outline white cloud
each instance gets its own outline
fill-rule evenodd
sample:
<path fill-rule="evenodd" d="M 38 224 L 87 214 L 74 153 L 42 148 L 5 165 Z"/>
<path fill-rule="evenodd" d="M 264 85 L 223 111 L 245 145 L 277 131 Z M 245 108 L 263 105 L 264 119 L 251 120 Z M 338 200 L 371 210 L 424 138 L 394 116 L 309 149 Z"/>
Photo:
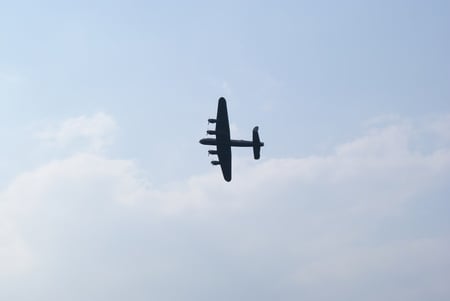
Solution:
<path fill-rule="evenodd" d="M 62 147 L 73 147 L 80 144 L 92 151 L 99 151 L 112 143 L 117 127 L 114 119 L 110 116 L 104 113 L 98 113 L 92 116 L 82 116 L 74 118 L 70 118 L 64 121 L 60 124 L 49 129 L 38 132 L 37 137 L 43 140 L 48 141 Z"/>
<path fill-rule="evenodd" d="M 0 222 L 0 264 L 2 272 L 0 276 L 7 274 L 16 274 L 27 270 L 32 264 L 32 258 L 28 247 L 21 237 L 18 235 L 17 230 L 11 223 L 11 221 L 4 216 L 0 215 L 2 219 Z M 4 277 L 0 277 L 1 280 Z"/>
<path fill-rule="evenodd" d="M 450 296 L 445 280 L 450 274 L 444 267 L 450 265 L 450 244 L 448 227 L 439 232 L 432 230 L 446 219 L 436 206 L 446 200 L 444 191 L 450 175 L 450 148 L 441 148 L 423 154 L 411 148 L 410 139 L 422 130 L 401 122 L 371 130 L 364 136 L 338 146 L 332 155 L 301 158 L 268 159 L 257 164 L 235 161 L 234 180 L 226 184 L 217 171 L 161 187 L 154 187 L 134 161 L 110 159 L 94 151 L 74 154 L 17 176 L 0 195 L 1 215 L 0 280 L 13 273 L 23 275 L 22 286 L 38 279 L 44 283 L 36 291 L 43 301 L 51 295 L 61 299 L 97 299 L 100 295 L 116 301 L 128 297 L 164 300 L 204 300 L 219 296 L 223 299 L 292 299 L 327 300 L 331 298 L 351 300 L 393 300 L 404 299 L 421 300 L 427 296 L 444 299 Z M 102 141 L 104 133 L 113 134 L 111 118 L 99 117 L 84 117 L 71 119 L 49 136 L 56 140 L 81 137 Z M 433 210 L 433 219 L 424 220 L 419 209 L 426 204 Z M 15 300 L 28 300 L 27 293 L 18 291 Z M 96 122 L 101 130 L 95 134 L 90 130 Z M 0 298 L 4 288 L 0 283 Z"/>

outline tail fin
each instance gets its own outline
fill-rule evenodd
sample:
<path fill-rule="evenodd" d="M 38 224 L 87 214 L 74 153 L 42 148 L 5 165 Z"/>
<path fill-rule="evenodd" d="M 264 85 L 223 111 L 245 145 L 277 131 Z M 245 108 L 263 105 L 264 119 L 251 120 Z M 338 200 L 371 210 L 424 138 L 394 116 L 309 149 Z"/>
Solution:
<path fill-rule="evenodd" d="M 264 143 L 261 142 L 259 136 L 258 131 L 259 127 L 257 125 L 253 130 L 253 149 L 254 159 L 256 159 L 256 160 L 260 158 L 260 150 L 261 146 L 264 146 Z"/>

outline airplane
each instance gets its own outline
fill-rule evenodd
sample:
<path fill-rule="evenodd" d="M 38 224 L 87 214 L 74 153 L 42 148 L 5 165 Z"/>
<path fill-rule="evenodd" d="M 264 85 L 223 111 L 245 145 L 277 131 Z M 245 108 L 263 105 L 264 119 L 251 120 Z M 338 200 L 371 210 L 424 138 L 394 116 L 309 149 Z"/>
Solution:
<path fill-rule="evenodd" d="M 230 182 L 232 177 L 231 166 L 231 147 L 253 147 L 253 151 L 254 159 L 256 160 L 260 158 L 260 148 L 265 145 L 260 140 L 258 132 L 259 127 L 255 126 L 253 129 L 253 141 L 239 140 L 230 139 L 230 129 L 226 101 L 224 97 L 220 97 L 218 101 L 217 117 L 208 119 L 208 124 L 211 123 L 216 124 L 215 130 L 207 130 L 207 135 L 215 135 L 216 138 L 204 138 L 199 141 L 199 144 L 216 146 L 216 150 L 208 150 L 208 155 L 218 155 L 218 160 L 211 161 L 211 165 L 220 165 L 225 181 Z"/>

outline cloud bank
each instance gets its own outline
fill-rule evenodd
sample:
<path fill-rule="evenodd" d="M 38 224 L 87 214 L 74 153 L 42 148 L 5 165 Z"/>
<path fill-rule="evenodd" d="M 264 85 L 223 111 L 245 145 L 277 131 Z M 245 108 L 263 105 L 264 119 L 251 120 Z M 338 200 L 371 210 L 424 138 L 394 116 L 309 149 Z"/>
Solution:
<path fill-rule="evenodd" d="M 7 300 L 244 300 L 331 300 L 447 300 L 450 296 L 447 280 L 450 276 L 450 225 L 447 221 L 450 168 L 450 149 L 447 138 L 448 118 L 442 118 L 425 127 L 398 120 L 379 126 L 372 124 L 365 135 L 340 145 L 330 155 L 299 158 L 268 159 L 256 165 L 240 160 L 235 161 L 235 179 L 230 183 L 223 182 L 217 170 L 162 187 L 155 187 L 146 179 L 145 174 L 133 160 L 109 158 L 99 150 L 107 146 L 117 127 L 113 117 L 104 114 L 69 119 L 52 129 L 40 133 L 41 138 L 71 147 L 76 140 L 85 146 L 65 158 L 52 161 L 15 177 L 0 195 L 0 298 Z M 430 137 L 440 142 L 425 150 L 420 145 L 429 142 Z"/>

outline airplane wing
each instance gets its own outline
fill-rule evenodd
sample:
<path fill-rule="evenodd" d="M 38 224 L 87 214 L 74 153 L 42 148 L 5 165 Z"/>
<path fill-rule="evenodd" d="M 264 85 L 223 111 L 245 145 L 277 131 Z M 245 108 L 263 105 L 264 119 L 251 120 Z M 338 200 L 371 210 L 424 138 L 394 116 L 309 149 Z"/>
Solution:
<path fill-rule="evenodd" d="M 217 113 L 216 124 L 216 133 L 217 149 L 217 153 L 220 164 L 222 171 L 223 176 L 226 181 L 231 181 L 231 156 L 230 133 L 229 121 L 228 116 L 226 102 L 225 98 L 221 97 L 219 100 Z"/>

